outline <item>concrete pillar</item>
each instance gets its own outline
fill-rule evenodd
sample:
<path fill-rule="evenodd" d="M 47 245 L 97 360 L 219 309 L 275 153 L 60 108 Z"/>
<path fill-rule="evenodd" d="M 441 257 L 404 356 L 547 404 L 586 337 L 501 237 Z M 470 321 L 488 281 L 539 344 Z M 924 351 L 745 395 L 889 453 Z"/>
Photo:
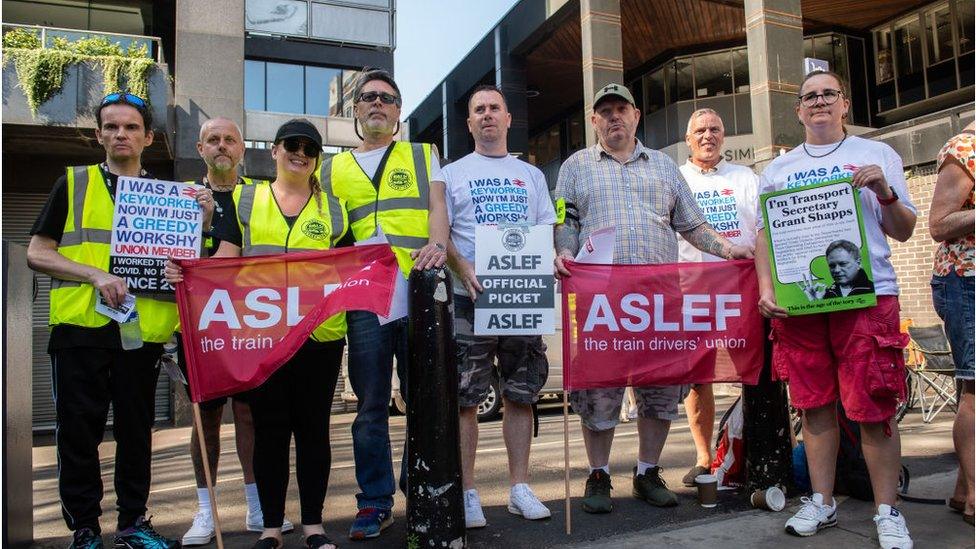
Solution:
<path fill-rule="evenodd" d="M 795 103 L 803 73 L 803 32 L 800 0 L 745 0 L 744 9 L 745 13 L 752 113 L 753 141 L 755 148 L 755 171 L 760 171 L 778 154 L 780 149 L 789 149 L 802 142 L 804 135 L 802 126 L 798 123 L 794 110 Z"/>
<path fill-rule="evenodd" d="M 201 177 L 205 172 L 205 166 L 195 150 L 201 124 L 208 119 L 218 116 L 228 117 L 244 126 L 244 0 L 182 0 L 176 3 L 176 60 L 174 102 L 176 122 L 176 132 L 174 144 L 174 177 L 179 180 Z"/>
<path fill-rule="evenodd" d="M 512 117 L 512 124 L 507 136 L 508 150 L 514 154 L 523 155 L 528 153 L 528 130 L 527 85 L 524 59 L 511 53 L 507 35 L 507 29 L 499 24 L 494 30 L 495 60 L 495 82 L 506 98 L 508 109 Z"/>
<path fill-rule="evenodd" d="M 444 150 L 440 152 L 441 156 L 452 161 L 457 160 L 470 152 L 468 144 L 469 134 L 466 121 L 466 105 L 458 95 L 456 87 L 452 82 L 446 80 L 441 84 L 442 102 L 443 138 Z"/>
<path fill-rule="evenodd" d="M 596 91 L 610 82 L 623 83 L 623 67 L 621 33 L 620 0 L 580 0 L 582 52 L 584 118 L 588 121 L 592 112 L 592 104 Z M 586 145 L 590 146 L 596 143 L 596 135 L 591 131 L 586 131 Z"/>

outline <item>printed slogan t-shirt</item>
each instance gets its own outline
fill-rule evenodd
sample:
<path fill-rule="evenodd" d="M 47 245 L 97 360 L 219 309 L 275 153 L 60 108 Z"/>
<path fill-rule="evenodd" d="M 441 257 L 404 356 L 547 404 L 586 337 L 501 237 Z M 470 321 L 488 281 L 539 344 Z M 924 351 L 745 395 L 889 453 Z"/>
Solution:
<path fill-rule="evenodd" d="M 469 261 L 475 262 L 475 229 L 477 225 L 519 224 L 534 225 L 555 223 L 555 212 L 544 175 L 539 169 L 510 155 L 497 158 L 472 153 L 442 168 L 446 183 L 448 217 L 451 228 L 451 239 L 460 254 Z M 464 287 L 457 284 L 454 289 L 464 293 Z"/>
<path fill-rule="evenodd" d="M 757 217 L 756 205 L 758 198 L 758 177 L 751 169 L 722 160 L 712 169 L 706 172 L 689 160 L 679 168 L 692 191 L 698 204 L 710 225 L 721 235 L 737 245 L 751 247 L 755 246 Z M 722 261 L 723 258 L 700 251 L 685 240 L 678 234 L 679 262 L 701 262 Z"/>
<path fill-rule="evenodd" d="M 778 157 L 765 168 L 760 179 L 760 194 L 810 185 L 831 182 L 850 177 L 861 167 L 874 164 L 880 166 L 888 183 L 898 196 L 900 201 L 914 213 L 918 211 L 910 199 L 901 158 L 889 145 L 849 135 L 842 144 L 814 145 L 798 146 L 786 154 Z M 894 269 L 889 260 L 891 251 L 881 225 L 882 207 L 873 191 L 862 187 L 860 194 L 862 216 L 871 258 L 871 268 L 877 295 L 898 295 L 898 288 Z M 758 220 L 758 228 L 763 229 L 763 221 L 761 215 Z"/>

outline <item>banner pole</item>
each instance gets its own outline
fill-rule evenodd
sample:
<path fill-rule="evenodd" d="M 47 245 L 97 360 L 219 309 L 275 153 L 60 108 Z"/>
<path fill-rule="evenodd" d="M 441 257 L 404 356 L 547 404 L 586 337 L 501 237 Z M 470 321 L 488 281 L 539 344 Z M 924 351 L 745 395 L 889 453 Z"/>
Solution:
<path fill-rule="evenodd" d="M 214 523 L 217 549 L 223 549 L 222 531 L 218 514 L 214 485 L 209 466 L 209 459 L 204 435 L 199 403 L 193 402 L 192 404 L 194 416 L 195 429 L 197 433 L 198 442 L 201 454 L 206 483 L 210 498 L 211 510 Z"/>
<path fill-rule="evenodd" d="M 567 536 L 572 534 L 571 521 L 570 478 L 569 447 L 568 407 L 568 392 L 564 389 L 563 396 L 564 458 L 565 496 L 565 527 Z"/>

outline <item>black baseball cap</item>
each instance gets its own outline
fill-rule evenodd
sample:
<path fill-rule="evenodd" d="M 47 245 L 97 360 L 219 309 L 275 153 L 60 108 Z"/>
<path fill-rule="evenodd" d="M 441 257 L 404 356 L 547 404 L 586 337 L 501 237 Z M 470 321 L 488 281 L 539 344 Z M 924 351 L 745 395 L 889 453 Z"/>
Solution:
<path fill-rule="evenodd" d="M 274 142 L 278 143 L 284 139 L 295 137 L 304 137 L 314 142 L 321 150 L 323 142 L 321 135 L 314 125 L 309 121 L 305 119 L 292 119 L 282 125 L 278 130 L 275 137 Z"/>

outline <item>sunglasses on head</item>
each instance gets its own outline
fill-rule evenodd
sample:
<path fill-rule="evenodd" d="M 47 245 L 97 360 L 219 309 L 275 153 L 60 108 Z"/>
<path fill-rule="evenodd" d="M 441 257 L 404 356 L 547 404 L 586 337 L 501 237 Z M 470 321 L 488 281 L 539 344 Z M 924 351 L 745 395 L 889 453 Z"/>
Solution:
<path fill-rule="evenodd" d="M 282 144 L 286 151 L 293 153 L 298 152 L 300 149 L 306 157 L 314 158 L 318 156 L 320 152 L 320 148 L 314 142 L 305 139 L 290 137 L 282 140 Z"/>
<path fill-rule="evenodd" d="M 400 105 L 400 97 L 384 92 L 374 92 L 364 92 L 360 94 L 359 99 L 360 102 L 373 103 L 378 97 L 382 103 L 388 105 L 393 104 Z"/>
<path fill-rule="evenodd" d="M 105 96 L 100 104 L 103 106 L 112 104 L 123 103 L 129 104 L 142 109 L 146 109 L 147 107 L 146 101 L 138 96 L 128 93 L 116 92 Z"/>

